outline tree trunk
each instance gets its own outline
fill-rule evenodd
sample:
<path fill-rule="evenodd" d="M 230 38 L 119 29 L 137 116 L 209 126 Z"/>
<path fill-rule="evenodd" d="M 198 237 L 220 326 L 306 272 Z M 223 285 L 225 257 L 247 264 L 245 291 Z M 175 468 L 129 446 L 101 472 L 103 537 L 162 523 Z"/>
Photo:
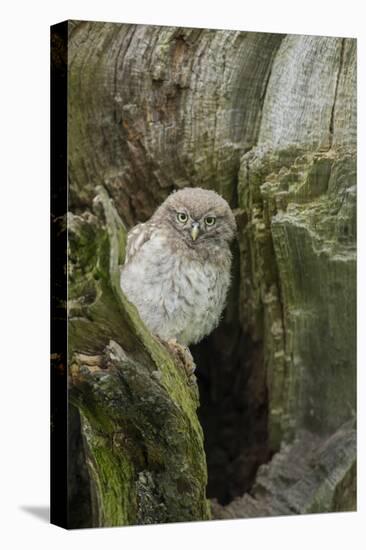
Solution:
<path fill-rule="evenodd" d="M 209 30 L 69 21 L 69 199 L 70 285 L 69 334 L 71 397 L 76 420 L 80 415 L 81 436 L 72 448 L 84 464 L 69 482 L 74 489 L 80 477 L 89 479 L 89 513 L 85 513 L 79 525 L 113 525 L 206 519 L 211 517 L 205 496 L 207 456 L 208 472 L 207 496 L 213 499 L 213 517 L 238 517 L 355 509 L 355 438 L 356 152 L 356 42 L 352 39 Z M 195 411 L 199 403 L 196 385 L 189 385 L 179 362 L 146 330 L 119 288 L 119 266 L 123 260 L 125 229 L 147 219 L 171 191 L 188 185 L 215 189 L 231 203 L 239 227 L 231 293 L 223 322 L 213 334 L 192 350 L 197 366 L 200 403 L 199 422 Z M 81 500 L 74 496 L 70 505 L 74 510 Z M 205 435 L 205 453 L 201 427 Z"/>

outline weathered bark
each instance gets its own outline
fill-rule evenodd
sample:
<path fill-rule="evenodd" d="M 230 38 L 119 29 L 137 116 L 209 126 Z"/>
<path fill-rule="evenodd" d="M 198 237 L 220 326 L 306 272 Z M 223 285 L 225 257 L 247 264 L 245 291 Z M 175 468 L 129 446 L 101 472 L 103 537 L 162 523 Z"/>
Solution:
<path fill-rule="evenodd" d="M 69 56 L 70 70 L 70 190 L 71 208 L 87 206 L 93 198 L 96 181 L 103 182 L 113 197 L 118 211 L 128 225 L 149 217 L 160 202 L 175 188 L 194 184 L 217 189 L 229 201 L 236 203 L 236 186 L 241 154 L 255 144 L 259 128 L 262 104 L 271 64 L 283 36 L 279 35 L 150 26 L 94 23 L 76 23 L 71 32 Z"/>
<path fill-rule="evenodd" d="M 116 243 L 124 234 L 119 215 L 127 226 L 147 219 L 171 190 L 189 185 L 213 188 L 222 194 L 235 210 L 239 230 L 233 286 L 224 321 L 211 337 L 194 349 L 200 390 L 200 419 L 204 429 L 209 476 L 208 496 L 218 498 L 213 509 L 216 518 L 355 509 L 355 417 L 356 161 L 356 41 L 348 39 L 145 26 L 71 22 L 69 46 L 69 152 L 71 249 L 75 234 L 71 279 L 76 298 L 71 320 L 74 402 L 81 413 L 83 434 L 92 486 L 95 524 L 183 520 L 209 517 L 204 497 L 205 465 L 200 428 L 194 411 L 198 403 L 180 371 L 161 345 L 143 328 L 118 288 L 117 263 L 123 259 Z M 108 368 L 91 372 L 83 365 L 86 353 Z M 92 203 L 96 194 L 101 197 L 103 208 Z M 185 465 L 182 481 L 178 474 L 179 461 Z M 297 468 L 290 463 L 302 457 Z M 153 373 L 162 372 L 162 383 Z"/>
<path fill-rule="evenodd" d="M 356 500 L 356 468 L 354 452 L 356 441 L 354 426 L 350 423 L 337 431 L 334 435 L 327 439 L 322 438 L 314 433 L 306 432 L 299 433 L 296 442 L 292 444 L 284 444 L 280 452 L 276 454 L 269 465 L 263 465 L 259 468 L 255 482 L 250 492 L 234 500 L 225 507 L 213 501 L 213 513 L 215 518 L 226 519 L 240 517 L 256 517 L 341 511 L 349 511 L 354 509 Z"/>

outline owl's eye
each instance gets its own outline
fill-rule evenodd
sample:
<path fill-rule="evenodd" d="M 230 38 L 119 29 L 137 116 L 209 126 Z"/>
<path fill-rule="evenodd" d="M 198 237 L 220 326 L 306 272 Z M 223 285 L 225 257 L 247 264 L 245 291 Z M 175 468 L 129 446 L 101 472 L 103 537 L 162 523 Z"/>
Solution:
<path fill-rule="evenodd" d="M 186 223 L 188 219 L 188 215 L 186 213 L 182 212 L 178 212 L 177 214 L 177 218 L 180 223 Z"/>
<path fill-rule="evenodd" d="M 208 216 L 205 218 L 205 222 L 207 226 L 211 226 L 215 225 L 216 221 L 216 217 L 212 216 Z"/>

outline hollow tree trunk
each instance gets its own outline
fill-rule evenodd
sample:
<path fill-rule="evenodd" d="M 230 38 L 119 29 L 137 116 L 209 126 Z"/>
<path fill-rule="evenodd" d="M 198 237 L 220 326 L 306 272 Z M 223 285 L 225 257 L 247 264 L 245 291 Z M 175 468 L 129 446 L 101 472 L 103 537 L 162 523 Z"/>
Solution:
<path fill-rule="evenodd" d="M 239 230 L 232 292 L 223 322 L 215 333 L 193 351 L 197 363 L 201 400 L 200 419 L 204 429 L 209 476 L 208 495 L 214 498 L 214 517 L 238 517 L 352 509 L 355 505 L 355 370 L 356 68 L 356 42 L 351 39 L 80 22 L 69 22 L 69 80 L 70 282 L 71 294 L 70 325 L 72 401 L 81 418 L 82 446 L 91 481 L 90 498 L 95 526 L 209 518 L 205 497 L 206 469 L 201 430 L 196 414 L 197 395 L 163 346 L 146 331 L 118 287 L 118 265 L 123 256 L 124 228 L 147 219 L 171 190 L 189 185 L 214 188 L 229 201 L 235 212 Z"/>

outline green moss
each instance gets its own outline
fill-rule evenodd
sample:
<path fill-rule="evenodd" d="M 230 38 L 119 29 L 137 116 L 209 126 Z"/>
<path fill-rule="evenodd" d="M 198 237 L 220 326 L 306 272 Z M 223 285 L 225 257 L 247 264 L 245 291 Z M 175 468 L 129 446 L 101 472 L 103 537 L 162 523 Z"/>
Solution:
<path fill-rule="evenodd" d="M 92 472 L 92 480 L 97 497 L 98 507 L 98 524 L 106 527 L 111 526 L 134 524 L 136 516 L 135 470 L 131 457 L 120 447 L 116 453 L 113 438 L 113 432 L 104 432 L 103 436 L 96 435 L 101 431 L 100 415 L 91 416 L 89 411 L 88 416 L 83 415 L 82 422 L 84 436 L 87 440 L 89 468 Z M 110 437 L 106 438 L 105 433 L 109 433 Z"/>

